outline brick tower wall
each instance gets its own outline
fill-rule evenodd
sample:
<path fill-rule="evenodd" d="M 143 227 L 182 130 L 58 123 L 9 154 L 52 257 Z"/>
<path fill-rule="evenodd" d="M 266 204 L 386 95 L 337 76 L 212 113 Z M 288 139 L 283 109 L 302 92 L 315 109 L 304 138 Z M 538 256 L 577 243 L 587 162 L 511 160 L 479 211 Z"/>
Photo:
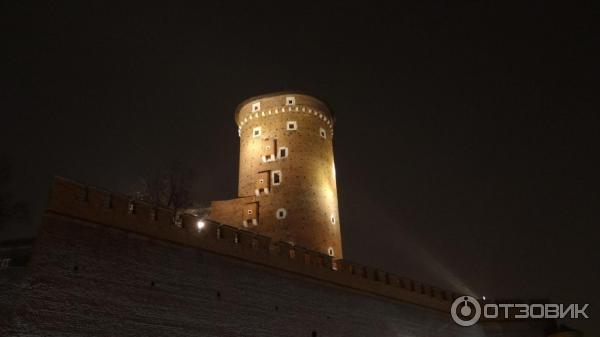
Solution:
<path fill-rule="evenodd" d="M 236 121 L 239 127 L 240 144 L 239 197 L 245 197 L 245 201 L 223 201 L 213 203 L 211 216 L 213 220 L 248 229 L 276 239 L 341 258 L 342 251 L 333 150 L 333 117 L 327 106 L 321 101 L 311 96 L 290 92 L 256 97 L 242 102 L 236 112 Z"/>

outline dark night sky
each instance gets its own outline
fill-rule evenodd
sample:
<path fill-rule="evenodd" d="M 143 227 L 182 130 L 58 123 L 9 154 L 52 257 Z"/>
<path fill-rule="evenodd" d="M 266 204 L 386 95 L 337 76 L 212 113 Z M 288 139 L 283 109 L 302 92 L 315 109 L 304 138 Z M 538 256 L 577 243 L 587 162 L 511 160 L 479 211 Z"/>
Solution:
<path fill-rule="evenodd" d="M 334 144 L 345 257 L 447 288 L 466 287 L 480 296 L 511 298 L 547 298 L 568 303 L 591 303 L 592 320 L 568 323 L 599 334 L 600 281 L 598 143 L 598 81 L 596 48 L 600 45 L 590 2 L 562 2 L 555 7 L 542 1 L 517 2 L 453 1 L 434 3 L 413 0 L 399 4 L 332 2 L 260 3 L 190 2 L 186 4 L 45 2 L 32 9 L 22 2 L 12 0 L 2 5 L 5 40 L 1 101 L 0 154 L 7 155 L 14 169 L 13 189 L 18 197 L 31 203 L 35 216 L 29 228 L 13 226 L 0 233 L 2 239 L 34 235 L 53 174 L 124 192 L 141 177 L 176 159 L 197 169 L 199 178 L 194 190 L 197 200 L 206 201 L 236 197 L 239 140 L 233 118 L 234 106 L 249 96 L 286 89 L 304 90 L 326 100 L 338 114 Z"/>

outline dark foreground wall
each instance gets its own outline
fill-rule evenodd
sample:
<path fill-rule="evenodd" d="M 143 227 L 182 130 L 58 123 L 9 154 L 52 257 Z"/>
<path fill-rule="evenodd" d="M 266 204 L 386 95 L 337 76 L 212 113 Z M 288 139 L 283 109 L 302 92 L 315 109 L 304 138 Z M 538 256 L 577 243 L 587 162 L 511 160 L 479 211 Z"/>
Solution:
<path fill-rule="evenodd" d="M 26 287 L 25 278 L 25 268 L 6 268 L 4 269 L 0 269 L 0 336 L 9 336 L 10 334 L 8 330 L 14 315 L 15 305 L 22 293 L 22 289 Z"/>
<path fill-rule="evenodd" d="M 14 308 L 23 288 L 27 286 L 25 281 L 26 269 L 31 253 L 32 240 L 13 240 L 9 241 L 0 242 L 0 336 L 7 336 L 10 321 L 13 316 Z"/>
<path fill-rule="evenodd" d="M 503 329 L 496 325 L 484 327 L 490 334 L 485 333 L 483 325 L 472 328 L 462 328 L 454 324 L 447 313 L 352 290 L 284 271 L 280 271 L 194 248 L 167 243 L 124 231 L 56 215 L 45 215 L 25 280 L 27 284 L 16 304 L 10 336 L 170 336 L 260 337 L 273 336 L 307 337 L 318 336 L 391 336 L 544 336 L 540 323 L 512 323 Z"/>

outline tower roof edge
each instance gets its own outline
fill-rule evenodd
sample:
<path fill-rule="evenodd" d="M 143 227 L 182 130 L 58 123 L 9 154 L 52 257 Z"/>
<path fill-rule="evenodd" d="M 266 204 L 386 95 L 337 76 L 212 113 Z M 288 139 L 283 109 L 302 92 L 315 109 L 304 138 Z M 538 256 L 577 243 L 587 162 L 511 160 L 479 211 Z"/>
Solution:
<path fill-rule="evenodd" d="M 297 90 L 284 90 L 286 91 L 281 91 L 263 94 L 250 97 L 247 98 L 237 105 L 235 109 L 234 116 L 236 122 L 239 126 L 239 114 L 242 108 L 252 102 L 257 101 L 263 99 L 275 97 L 279 96 L 292 95 L 296 94 L 306 96 L 318 101 L 330 116 L 333 124 L 335 121 L 335 115 L 329 104 L 324 100 L 319 97 L 303 91 Z"/>

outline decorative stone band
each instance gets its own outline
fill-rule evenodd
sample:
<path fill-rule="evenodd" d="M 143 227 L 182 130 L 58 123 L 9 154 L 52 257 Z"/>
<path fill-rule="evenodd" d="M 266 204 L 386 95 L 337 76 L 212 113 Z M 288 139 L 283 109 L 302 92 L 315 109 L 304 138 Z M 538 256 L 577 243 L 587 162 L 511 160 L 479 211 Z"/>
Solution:
<path fill-rule="evenodd" d="M 243 260 L 276 270 L 293 273 L 341 287 L 350 291 L 357 291 L 446 312 L 450 311 L 451 301 L 459 296 L 432 286 L 405 278 L 370 267 L 344 260 L 335 260 L 329 255 L 281 242 L 272 243 L 271 238 L 254 233 L 186 214 L 179 214 L 172 209 L 163 208 L 141 201 L 132 202 L 128 197 L 85 185 L 60 177 L 55 176 L 45 217 L 62 217 L 76 221 L 81 220 L 81 225 L 86 226 L 85 222 L 113 228 L 159 240 L 192 247 Z"/>
<path fill-rule="evenodd" d="M 238 133 L 240 136 L 244 125 L 253 120 L 253 119 L 257 119 L 276 115 L 286 113 L 304 113 L 314 117 L 320 119 L 328 126 L 331 137 L 333 137 L 333 124 L 331 120 L 327 116 L 327 114 L 320 111 L 309 106 L 303 105 L 289 105 L 285 106 L 280 106 L 276 108 L 272 108 L 267 110 L 260 110 L 252 112 L 248 112 L 244 117 L 240 116 L 238 126 Z"/>

